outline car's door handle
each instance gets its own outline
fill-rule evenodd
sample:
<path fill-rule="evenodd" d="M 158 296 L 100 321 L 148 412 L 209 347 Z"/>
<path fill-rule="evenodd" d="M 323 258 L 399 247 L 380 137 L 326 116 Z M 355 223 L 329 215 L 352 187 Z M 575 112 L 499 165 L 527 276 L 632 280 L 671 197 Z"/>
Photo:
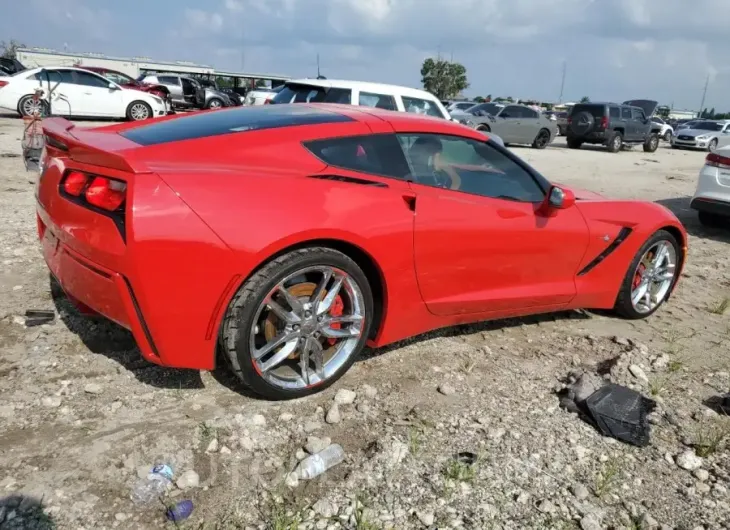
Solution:
<path fill-rule="evenodd" d="M 83 94 L 88 95 L 92 95 L 92 93 L 90 92 L 86 92 Z"/>

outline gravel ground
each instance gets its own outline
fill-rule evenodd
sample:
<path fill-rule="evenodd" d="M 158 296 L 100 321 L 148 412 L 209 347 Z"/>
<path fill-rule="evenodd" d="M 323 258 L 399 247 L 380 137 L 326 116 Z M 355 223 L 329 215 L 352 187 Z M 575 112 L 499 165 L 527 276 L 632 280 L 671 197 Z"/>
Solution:
<path fill-rule="evenodd" d="M 514 148 L 552 180 L 616 197 L 658 201 L 675 211 L 690 232 L 690 258 L 677 292 L 668 305 L 646 321 L 625 321 L 603 314 L 574 312 L 452 328 L 367 354 L 336 386 L 317 396 L 286 403 L 265 402 L 248 396 L 225 371 L 204 372 L 164 369 L 142 361 L 130 333 L 106 321 L 84 319 L 51 287 L 35 235 L 33 175 L 25 172 L 19 155 L 22 122 L 5 116 L 0 119 L 0 519 L 0 529 L 174 528 L 164 518 L 165 504 L 190 498 L 196 506 L 192 516 L 179 527 L 198 529 L 401 529 L 646 528 L 709 529 L 730 528 L 730 460 L 726 438 L 730 431 L 728 420 L 706 405 L 708 399 L 730 390 L 730 329 L 728 249 L 730 231 L 702 229 L 688 205 L 705 154 L 671 150 L 664 144 L 652 155 L 637 148 L 614 155 L 597 149 L 567 150 L 561 138 L 544 151 Z M 657 401 L 649 447 L 637 448 L 604 437 L 574 414 L 560 408 L 557 394 L 570 373 L 597 372 L 614 382 L 630 385 Z M 169 463 L 179 480 L 164 500 L 140 508 L 130 501 L 130 487 L 156 463 Z M 345 448 L 345 460 L 315 480 L 295 482 L 288 474 L 305 455 L 333 442 Z M 55 309 L 59 316 L 53 324 L 27 328 L 22 317 L 26 309 Z M 469 465 L 453 458 L 456 452 L 473 452 L 477 460 Z"/>

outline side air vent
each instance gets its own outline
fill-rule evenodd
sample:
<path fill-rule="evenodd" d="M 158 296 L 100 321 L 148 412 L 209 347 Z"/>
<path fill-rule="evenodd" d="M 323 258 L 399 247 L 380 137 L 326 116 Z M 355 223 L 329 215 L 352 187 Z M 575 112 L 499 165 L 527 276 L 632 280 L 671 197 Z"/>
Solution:
<path fill-rule="evenodd" d="M 610 245 L 587 265 L 577 274 L 580 276 L 585 275 L 602 262 L 607 257 L 616 250 L 623 241 L 629 236 L 632 231 L 632 229 L 623 226 L 618 235 Z"/>
<path fill-rule="evenodd" d="M 310 178 L 322 180 L 326 180 L 335 181 L 368 186 L 386 188 L 389 186 L 386 184 L 378 181 L 374 181 L 352 177 L 332 174 L 320 174 L 316 175 L 311 175 Z"/>

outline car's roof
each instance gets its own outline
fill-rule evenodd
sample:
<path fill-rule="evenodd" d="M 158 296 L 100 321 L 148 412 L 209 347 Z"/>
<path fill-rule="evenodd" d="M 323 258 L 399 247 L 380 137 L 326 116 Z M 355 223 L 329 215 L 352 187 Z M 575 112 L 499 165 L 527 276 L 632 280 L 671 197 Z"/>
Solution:
<path fill-rule="evenodd" d="M 435 96 L 427 91 L 398 85 L 347 80 L 327 79 L 314 79 L 304 78 L 287 80 L 285 84 L 301 84 L 326 88 L 335 88 L 355 89 L 363 91 L 368 91 L 387 94 L 397 94 L 421 98 L 425 98 L 433 100 L 438 100 Z"/>
<path fill-rule="evenodd" d="M 383 122 L 388 122 L 396 132 L 416 132 L 455 135 L 483 140 L 483 134 L 468 127 L 445 119 L 419 114 L 385 110 L 369 107 L 320 103 L 296 103 L 288 104 L 234 107 L 213 112 L 192 113 L 175 117 L 163 118 L 138 124 L 114 127 L 114 132 L 119 131 L 125 138 L 142 145 L 151 145 L 240 133 L 249 134 L 268 129 L 295 128 L 305 125 L 313 126 L 339 124 L 343 135 L 362 134 L 362 128 L 347 126 L 358 122 L 370 125 L 372 130 L 382 130 Z"/>

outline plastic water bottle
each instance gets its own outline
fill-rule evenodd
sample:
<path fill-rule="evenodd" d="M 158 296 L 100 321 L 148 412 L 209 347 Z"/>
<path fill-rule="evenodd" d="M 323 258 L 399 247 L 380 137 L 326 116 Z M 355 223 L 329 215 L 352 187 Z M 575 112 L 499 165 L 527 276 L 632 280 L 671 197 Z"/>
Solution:
<path fill-rule="evenodd" d="M 172 469 L 167 465 L 156 465 L 146 477 L 137 481 L 133 487 L 130 496 L 131 500 L 137 505 L 148 504 L 156 500 L 165 493 L 171 487 L 173 475 Z"/>
<path fill-rule="evenodd" d="M 342 462 L 345 457 L 345 453 L 342 447 L 338 444 L 332 444 L 323 450 L 302 460 L 296 470 L 299 479 L 308 480 L 315 478 L 334 466 Z"/>

